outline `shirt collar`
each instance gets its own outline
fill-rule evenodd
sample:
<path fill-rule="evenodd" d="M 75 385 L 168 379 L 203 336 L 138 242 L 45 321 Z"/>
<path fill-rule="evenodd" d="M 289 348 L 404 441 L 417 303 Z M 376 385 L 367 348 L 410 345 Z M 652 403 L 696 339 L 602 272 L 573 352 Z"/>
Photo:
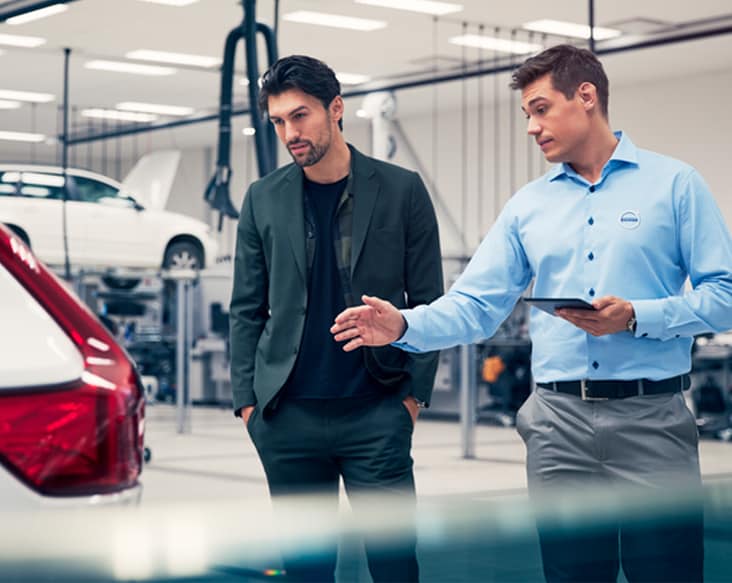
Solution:
<path fill-rule="evenodd" d="M 603 169 L 603 174 L 617 167 L 627 164 L 638 166 L 638 150 L 629 137 L 623 131 L 617 131 L 613 133 L 619 140 L 613 153 Z M 552 181 L 563 176 L 576 176 L 576 173 L 568 163 L 560 163 L 551 168 L 547 174 L 548 181 Z"/>

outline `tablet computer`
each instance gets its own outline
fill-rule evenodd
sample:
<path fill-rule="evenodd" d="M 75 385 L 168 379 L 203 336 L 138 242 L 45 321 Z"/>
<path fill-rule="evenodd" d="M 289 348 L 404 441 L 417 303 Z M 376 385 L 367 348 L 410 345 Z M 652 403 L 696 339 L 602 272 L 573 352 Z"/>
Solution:
<path fill-rule="evenodd" d="M 596 309 L 591 304 L 579 298 L 544 298 L 531 297 L 522 299 L 527 303 L 552 315 L 555 315 L 555 310 L 561 308 L 592 310 Z"/>

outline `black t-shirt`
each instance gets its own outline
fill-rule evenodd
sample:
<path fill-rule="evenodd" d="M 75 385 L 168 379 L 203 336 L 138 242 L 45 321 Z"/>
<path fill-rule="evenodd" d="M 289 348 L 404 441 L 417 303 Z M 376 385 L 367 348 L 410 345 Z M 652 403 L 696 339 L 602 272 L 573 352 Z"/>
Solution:
<path fill-rule="evenodd" d="M 342 350 L 342 343 L 335 342 L 329 330 L 333 323 L 336 315 L 346 308 L 342 286 L 338 271 L 334 245 L 336 212 L 348 178 L 329 184 L 315 183 L 304 178 L 304 194 L 307 198 L 314 225 L 315 251 L 308 284 L 308 303 L 302 339 L 296 363 L 285 386 L 286 396 L 294 398 L 329 399 L 372 395 L 379 391 L 379 385 L 366 370 L 361 349 L 347 353 Z"/>

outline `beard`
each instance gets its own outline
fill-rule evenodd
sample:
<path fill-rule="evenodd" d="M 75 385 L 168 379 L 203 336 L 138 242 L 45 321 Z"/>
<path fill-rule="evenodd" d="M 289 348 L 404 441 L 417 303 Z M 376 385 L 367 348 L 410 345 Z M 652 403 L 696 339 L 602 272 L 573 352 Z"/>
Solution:
<path fill-rule="evenodd" d="M 299 140 L 288 143 L 288 149 L 295 163 L 296 164 L 301 167 L 307 167 L 318 163 L 325 155 L 329 149 L 330 143 L 324 144 L 315 144 L 308 140 Z M 302 145 L 306 143 L 309 147 L 308 151 L 302 156 L 298 156 L 292 153 L 290 149 L 293 146 Z"/>

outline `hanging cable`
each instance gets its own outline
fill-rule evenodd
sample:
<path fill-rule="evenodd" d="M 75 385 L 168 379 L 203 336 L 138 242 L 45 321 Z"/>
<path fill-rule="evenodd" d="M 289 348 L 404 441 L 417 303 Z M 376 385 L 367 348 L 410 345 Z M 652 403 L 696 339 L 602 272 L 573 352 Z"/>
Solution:
<path fill-rule="evenodd" d="M 32 101 L 30 110 L 31 112 L 31 132 L 36 134 L 37 108 L 37 103 L 33 102 Z M 30 142 L 30 148 L 31 162 L 36 163 L 36 146 L 35 142 Z"/>
<path fill-rule="evenodd" d="M 462 167 L 461 186 L 462 194 L 461 217 L 461 226 L 464 240 L 467 228 L 468 204 L 468 168 L 467 151 L 468 147 L 467 140 L 467 85 L 468 81 L 465 75 L 467 71 L 467 47 L 462 44 L 462 69 L 464 75 L 461 82 L 461 95 L 462 99 L 461 118 L 462 139 L 461 148 Z M 467 22 L 462 22 L 462 35 L 466 37 L 468 24 Z M 464 248 L 462 253 L 467 254 L 468 249 Z"/>
<path fill-rule="evenodd" d="M 512 196 L 516 190 L 516 132 L 515 91 L 509 88 L 509 120 L 510 124 L 509 131 L 509 173 L 510 177 L 509 186 L 510 191 L 509 196 Z M 510 35 L 511 41 L 515 43 L 516 35 L 516 29 L 512 29 Z M 510 60 L 511 72 L 515 64 L 514 56 L 511 52 Z"/>
<path fill-rule="evenodd" d="M 500 208 L 500 110 L 500 95 L 499 74 L 495 73 L 493 78 L 494 82 L 494 163 L 493 167 L 494 179 L 493 208 L 493 222 L 497 219 Z M 497 69 L 500 63 L 500 59 L 498 51 L 494 51 L 494 68 Z M 495 38 L 499 38 L 500 34 L 500 28 L 495 26 L 494 33 Z"/>
<path fill-rule="evenodd" d="M 438 110 L 439 84 L 434 82 L 432 96 L 432 168 L 433 184 L 438 185 L 438 147 L 439 143 L 438 139 L 439 135 L 438 124 Z M 436 15 L 433 19 L 433 74 L 436 76 L 438 69 L 438 36 L 439 22 Z"/>
<path fill-rule="evenodd" d="M 115 179 L 120 182 L 121 176 L 121 137 L 118 136 L 115 141 Z M 116 127 L 117 131 L 121 126 L 120 120 L 117 120 Z"/>
<path fill-rule="evenodd" d="M 477 181 L 478 185 L 477 189 L 476 236 L 477 245 L 480 243 L 482 232 L 484 179 L 484 146 L 483 83 L 483 76 L 476 77 L 477 83 L 477 121 L 478 125 L 477 144 Z M 483 53 L 481 48 L 478 48 L 478 68 L 481 69 L 483 65 Z M 482 39 L 484 35 L 484 24 L 479 24 L 479 35 Z"/>
<path fill-rule="evenodd" d="M 526 159 L 527 167 L 526 183 L 530 182 L 534 178 L 533 167 L 534 169 L 534 164 L 533 160 L 535 147 L 534 141 L 531 136 L 527 132 L 526 137 Z M 534 38 L 534 32 L 530 31 L 528 36 L 528 40 L 529 44 L 533 44 Z"/>

